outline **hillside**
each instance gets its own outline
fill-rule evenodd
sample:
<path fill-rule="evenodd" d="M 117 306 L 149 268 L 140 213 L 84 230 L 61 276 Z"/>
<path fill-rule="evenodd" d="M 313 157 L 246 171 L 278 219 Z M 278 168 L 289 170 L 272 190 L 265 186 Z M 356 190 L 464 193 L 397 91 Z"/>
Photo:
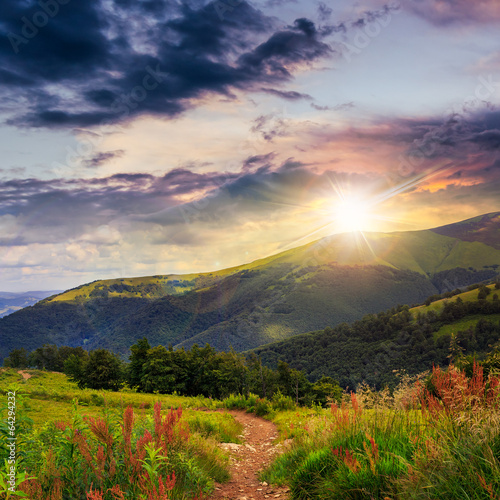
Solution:
<path fill-rule="evenodd" d="M 459 239 L 465 241 L 475 241 L 484 243 L 497 249 L 500 249 L 500 213 L 494 212 L 463 221 L 459 223 L 452 224 L 439 227 L 432 230 L 435 233 Z"/>
<path fill-rule="evenodd" d="M 433 365 L 447 366 L 450 360 L 450 343 L 453 333 L 465 355 L 476 353 L 480 357 L 491 350 L 491 346 L 500 341 L 500 290 L 489 284 L 490 293 L 485 300 L 478 300 L 478 290 L 467 291 L 452 298 L 437 301 L 429 305 L 411 309 L 406 306 L 374 315 L 369 315 L 351 325 L 346 324 L 316 332 L 299 335 L 287 340 L 258 348 L 251 351 L 259 355 L 266 366 L 276 367 L 278 360 L 288 362 L 292 368 L 304 371 L 311 380 L 316 380 L 325 375 L 335 378 L 342 387 L 353 389 L 363 381 L 380 389 L 386 384 L 394 386 L 397 381 L 396 372 L 415 374 L 431 369 Z"/>
<path fill-rule="evenodd" d="M 157 276 L 96 281 L 49 298 L 0 320 L 1 347 L 0 356 L 5 357 L 11 349 L 21 347 L 32 350 L 46 343 L 64 344 L 89 348 L 106 347 L 126 357 L 130 345 L 143 336 L 147 336 L 153 346 L 159 344 L 181 347 L 208 343 L 220 350 L 234 349 L 241 351 L 288 338 L 302 333 L 357 320 L 369 313 L 374 313 L 401 304 L 422 303 L 428 296 L 495 277 L 500 263 L 500 250 L 480 241 L 468 241 L 426 230 L 422 231 L 387 233 L 351 233 L 334 235 L 242 266 L 207 273 Z M 484 224 L 490 224 L 491 216 Z"/>

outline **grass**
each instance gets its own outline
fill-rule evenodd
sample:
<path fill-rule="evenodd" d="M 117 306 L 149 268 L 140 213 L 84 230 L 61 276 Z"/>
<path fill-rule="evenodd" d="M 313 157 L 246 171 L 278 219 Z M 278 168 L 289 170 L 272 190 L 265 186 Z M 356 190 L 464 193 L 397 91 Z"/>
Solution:
<path fill-rule="evenodd" d="M 71 410 L 71 403 L 76 398 L 80 407 L 85 407 L 85 412 L 89 414 L 97 414 L 104 406 L 124 409 L 128 406 L 138 409 L 143 408 L 153 408 L 155 403 L 160 402 L 164 408 L 176 408 L 180 406 L 185 409 L 192 408 L 214 408 L 218 405 L 216 401 L 202 397 L 187 397 L 175 395 L 163 395 L 137 393 L 128 389 L 124 389 L 119 392 L 105 391 L 98 391 L 90 389 L 80 389 L 63 374 L 55 372 L 47 372 L 39 370 L 23 370 L 32 376 L 26 380 L 15 370 L 3 369 L 0 373 L 0 392 L 4 394 L 8 391 L 10 387 L 16 386 L 19 392 L 30 398 L 31 414 L 36 426 L 42 425 L 46 422 L 56 419 L 58 415 L 67 415 Z"/>
<path fill-rule="evenodd" d="M 146 500 L 203 498 L 213 491 L 215 481 L 222 482 L 229 479 L 229 458 L 217 444 L 221 442 L 240 442 L 242 427 L 228 414 L 216 411 L 216 407 L 245 409 L 272 419 L 278 427 L 283 453 L 262 473 L 261 480 L 280 485 L 288 485 L 293 500 L 380 500 L 443 499 L 500 500 L 500 377 L 492 375 L 484 378 L 481 367 L 475 365 L 471 379 L 452 366 L 446 371 L 435 368 L 431 374 L 412 378 L 403 375 L 400 386 L 391 393 L 387 390 L 376 392 L 365 385 L 358 387 L 357 393 L 345 394 L 341 406 L 334 404 L 329 408 L 297 408 L 291 399 L 279 394 L 269 401 L 253 395 L 234 395 L 222 401 L 131 393 L 113 393 L 79 390 L 61 374 L 30 371 L 33 377 L 23 382 L 14 370 L 3 370 L 0 376 L 0 388 L 3 393 L 13 388 L 18 392 L 19 489 L 27 492 L 33 500 L 61 500 L 67 498 L 86 498 L 90 500 L 113 500 L 117 498 Z M 36 479 L 27 480 L 21 474 L 22 469 Z M 207 403 L 212 409 L 199 410 L 201 403 Z M 5 426 L 0 428 L 0 437 L 5 441 Z M 184 403 L 185 409 L 174 409 Z"/>
<path fill-rule="evenodd" d="M 355 394 L 345 397 L 341 407 L 333 405 L 330 410 L 298 410 L 277 414 L 275 420 L 285 436 L 293 438 L 293 444 L 262 474 L 262 479 L 271 482 L 290 485 L 292 500 L 332 500 L 367 499 L 374 500 L 443 499 L 500 499 L 500 380 L 497 376 L 484 379 L 481 368 L 475 366 L 472 378 L 468 380 L 464 373 L 452 367 L 446 372 L 436 368 L 431 375 L 433 391 L 429 392 L 419 379 L 411 383 L 407 380 L 391 395 L 387 390 L 377 394 L 365 386 Z"/>
<path fill-rule="evenodd" d="M 17 371 L 3 369 L 0 374 L 0 389 L 6 404 L 8 391 L 16 391 L 18 493 L 24 490 L 32 500 L 60 500 L 68 498 L 86 498 L 90 500 L 111 500 L 117 498 L 157 500 L 165 498 L 178 499 L 200 498 L 212 492 L 215 483 L 229 480 L 229 457 L 217 444 L 221 442 L 240 442 L 242 427 L 231 415 L 212 410 L 223 403 L 204 398 L 190 398 L 171 395 L 139 394 L 129 390 L 116 393 L 104 391 L 81 390 L 63 374 L 27 369 L 32 378 L 24 380 Z M 0 425 L 1 462 L 6 455 L 8 428 Z M 0 473 L 0 499 L 7 498 L 6 475 L 3 469 Z M 5 404 L 1 412 L 2 422 L 6 421 L 8 409 Z M 24 472 L 33 478 L 27 481 Z"/>
<path fill-rule="evenodd" d="M 444 335 L 450 335 L 457 332 L 461 331 L 465 331 L 470 328 L 474 328 L 479 320 L 487 318 L 487 320 L 491 322 L 500 321 L 500 314 L 493 314 L 486 317 L 483 315 L 474 315 L 443 326 L 436 332 L 434 334 L 434 340 Z"/>

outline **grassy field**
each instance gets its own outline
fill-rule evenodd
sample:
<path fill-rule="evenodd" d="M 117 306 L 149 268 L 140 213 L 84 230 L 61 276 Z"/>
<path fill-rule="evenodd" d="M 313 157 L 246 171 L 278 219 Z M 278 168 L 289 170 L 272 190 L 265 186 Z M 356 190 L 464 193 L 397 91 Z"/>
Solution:
<path fill-rule="evenodd" d="M 138 394 L 131 391 L 114 392 L 82 390 L 68 380 L 64 374 L 29 370 L 21 372 L 3 369 L 0 374 L 0 390 L 2 394 L 0 434 L 2 461 L 7 458 L 10 433 L 8 425 L 8 396 L 15 392 L 16 404 L 15 413 L 16 423 L 17 475 L 16 496 L 8 492 L 6 469 L 0 475 L 0 498 L 15 498 L 23 492 L 32 500 L 55 500 L 87 498 L 91 500 L 132 499 L 162 500 L 166 498 L 178 499 L 201 498 L 213 491 L 215 481 L 223 482 L 229 479 L 229 457 L 217 446 L 219 442 L 240 442 L 241 426 L 230 414 L 212 411 L 223 403 L 204 398 L 189 398 L 172 395 Z"/>
<path fill-rule="evenodd" d="M 200 499 L 209 497 L 216 481 L 228 481 L 228 456 L 217 446 L 218 442 L 239 442 L 242 429 L 231 415 L 214 410 L 221 407 L 246 409 L 272 419 L 277 425 L 284 451 L 260 477 L 269 483 L 289 486 L 292 500 L 317 500 L 500 499 L 500 377 L 492 375 L 486 379 L 478 366 L 470 378 L 452 366 L 447 372 L 436 368 L 431 376 L 403 377 L 400 386 L 391 393 L 387 390 L 376 392 L 364 385 L 354 393 L 345 394 L 341 405 L 333 404 L 328 408 L 298 408 L 288 396 L 276 395 L 271 402 L 252 396 L 232 396 L 223 401 L 166 395 L 80 390 L 61 374 L 28 370 L 31 378 L 25 379 L 15 370 L 1 370 L 0 387 L 5 403 L 10 390 L 16 392 L 17 443 L 18 455 L 17 493 L 25 492 L 31 500 L 126 500 Z M 0 498 L 16 498 L 7 494 L 7 475 L 0 475 Z M 8 428 L 2 424 L 0 433 L 4 455 Z M 1 421 L 6 423 L 7 413 L 4 404 Z"/>
<path fill-rule="evenodd" d="M 129 405 L 136 409 L 152 409 L 155 403 L 161 403 L 163 408 L 176 408 L 180 406 L 185 409 L 196 408 L 207 408 L 215 409 L 217 405 L 215 401 L 202 397 L 192 398 L 175 395 L 140 394 L 126 389 L 119 392 L 99 391 L 88 389 L 79 389 L 75 383 L 70 382 L 64 374 L 37 370 L 26 370 L 23 372 L 31 376 L 26 380 L 17 371 L 3 369 L 0 373 L 0 390 L 3 394 L 11 387 L 17 387 L 18 392 L 29 397 L 30 413 L 36 427 L 57 419 L 67 418 L 71 413 L 71 405 L 75 397 L 85 414 L 98 414 L 104 407 L 124 409 Z"/>

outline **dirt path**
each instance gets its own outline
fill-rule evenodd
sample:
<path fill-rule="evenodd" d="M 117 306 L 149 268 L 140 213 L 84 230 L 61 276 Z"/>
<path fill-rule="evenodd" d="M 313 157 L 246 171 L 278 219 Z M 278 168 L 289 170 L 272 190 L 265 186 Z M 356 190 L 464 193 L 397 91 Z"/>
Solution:
<path fill-rule="evenodd" d="M 230 500 L 244 500 L 270 498 L 288 499 L 288 488 L 273 487 L 259 481 L 258 472 L 270 464 L 276 454 L 280 452 L 280 448 L 272 444 L 278 435 L 275 425 L 271 422 L 251 414 L 240 411 L 229 411 L 244 427 L 243 433 L 244 439 L 244 444 L 225 443 L 220 446 L 231 451 L 231 480 L 224 484 L 217 484 L 211 499 Z"/>
<path fill-rule="evenodd" d="M 26 380 L 32 377 L 32 375 L 28 373 L 21 370 L 20 371 L 19 369 L 18 374 L 20 374 L 24 380 Z"/>

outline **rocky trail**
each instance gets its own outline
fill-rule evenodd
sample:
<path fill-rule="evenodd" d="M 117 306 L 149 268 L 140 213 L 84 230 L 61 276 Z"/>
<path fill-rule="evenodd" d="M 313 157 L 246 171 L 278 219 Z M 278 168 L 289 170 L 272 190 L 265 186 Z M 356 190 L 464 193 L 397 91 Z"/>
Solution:
<path fill-rule="evenodd" d="M 222 447 L 230 451 L 231 455 L 231 479 L 228 483 L 216 484 L 216 489 L 210 498 L 216 500 L 234 500 L 267 499 L 277 498 L 281 500 L 289 499 L 289 488 L 271 486 L 259 480 L 259 472 L 271 463 L 276 454 L 280 453 L 282 445 L 275 445 L 274 442 L 278 435 L 276 427 L 273 423 L 257 416 L 240 411 L 229 411 L 230 414 L 244 426 L 243 434 L 244 440 L 243 444 L 223 443 Z"/>

